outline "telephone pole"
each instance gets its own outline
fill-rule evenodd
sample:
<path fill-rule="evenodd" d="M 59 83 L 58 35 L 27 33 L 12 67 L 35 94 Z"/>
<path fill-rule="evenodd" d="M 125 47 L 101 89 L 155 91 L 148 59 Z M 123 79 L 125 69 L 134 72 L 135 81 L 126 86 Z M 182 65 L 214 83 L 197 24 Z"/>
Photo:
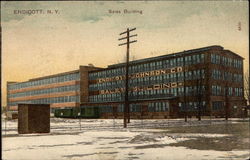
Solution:
<path fill-rule="evenodd" d="M 124 43 L 119 44 L 119 46 L 126 45 L 127 45 L 126 59 L 125 76 L 125 92 L 124 109 L 124 128 L 127 128 L 127 119 L 129 124 L 130 122 L 130 116 L 129 112 L 130 112 L 129 106 L 128 89 L 129 89 L 128 87 L 129 75 L 128 77 L 129 72 L 128 74 L 129 68 L 129 53 L 130 43 L 134 43 L 138 41 L 137 40 L 131 41 L 130 40 L 131 37 L 133 37 L 137 36 L 137 34 L 133 35 L 130 35 L 130 32 L 136 30 L 136 28 L 131 28 L 133 29 L 126 28 L 128 29 L 124 32 L 120 33 L 120 35 L 126 34 L 126 37 L 123 37 L 117 40 L 120 40 L 118 41 L 126 39 L 127 41 Z"/>

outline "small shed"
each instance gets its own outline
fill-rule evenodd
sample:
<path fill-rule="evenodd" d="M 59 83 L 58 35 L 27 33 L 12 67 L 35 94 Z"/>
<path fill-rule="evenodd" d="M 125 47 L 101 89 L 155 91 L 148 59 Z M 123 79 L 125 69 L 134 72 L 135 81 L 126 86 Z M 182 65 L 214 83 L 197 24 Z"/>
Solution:
<path fill-rule="evenodd" d="M 19 134 L 38 133 L 49 133 L 50 131 L 50 105 L 48 104 L 18 104 L 18 132 Z"/>

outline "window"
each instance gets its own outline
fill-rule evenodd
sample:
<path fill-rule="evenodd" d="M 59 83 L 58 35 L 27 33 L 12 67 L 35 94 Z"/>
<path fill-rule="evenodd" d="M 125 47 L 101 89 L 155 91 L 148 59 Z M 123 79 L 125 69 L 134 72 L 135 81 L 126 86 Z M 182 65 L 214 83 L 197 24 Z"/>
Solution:
<path fill-rule="evenodd" d="M 214 70 L 212 70 L 212 75 L 213 79 L 217 79 L 218 80 L 222 78 L 222 74 L 221 71 L 220 71 L 216 69 Z"/>
<path fill-rule="evenodd" d="M 211 54 L 211 63 L 218 64 L 220 64 L 221 58 L 221 56 L 220 56 L 216 54 Z M 224 58 L 222 58 L 222 59 L 223 59 Z"/>
<path fill-rule="evenodd" d="M 212 102 L 212 109 L 215 110 L 222 110 L 223 108 L 223 102 L 221 101 L 216 101 Z"/>
<path fill-rule="evenodd" d="M 204 54 L 200 54 L 200 61 L 203 63 L 205 60 L 205 55 Z"/>
<path fill-rule="evenodd" d="M 212 85 L 212 95 L 217 96 L 222 95 L 222 90 L 221 86 L 216 85 Z"/>

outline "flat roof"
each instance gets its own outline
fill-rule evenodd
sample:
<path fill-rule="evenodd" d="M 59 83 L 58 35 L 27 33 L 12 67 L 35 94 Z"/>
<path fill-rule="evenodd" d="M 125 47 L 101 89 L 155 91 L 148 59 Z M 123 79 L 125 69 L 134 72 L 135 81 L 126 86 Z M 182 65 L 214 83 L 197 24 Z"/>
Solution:
<path fill-rule="evenodd" d="M 235 56 L 236 56 L 244 60 L 244 58 L 239 55 L 235 53 L 230 50 L 223 50 L 230 53 L 234 55 Z"/>
<path fill-rule="evenodd" d="M 58 73 L 46 76 L 39 77 L 30 79 L 26 81 L 20 82 L 8 82 L 10 86 L 11 85 L 14 84 L 19 83 L 19 84 L 28 82 L 33 81 L 40 80 L 48 78 L 60 76 L 70 74 L 77 73 L 81 71 L 78 69 L 76 70 L 68 71 L 66 72 Z M 101 69 L 100 67 L 90 66 L 84 66 L 80 65 L 79 68 L 82 67 L 88 67 L 92 68 Z"/>
<path fill-rule="evenodd" d="M 209 46 L 195 49 L 187 50 L 186 50 L 179 52 L 168 54 L 163 55 L 154 57 L 147 58 L 131 61 L 130 60 L 130 64 L 135 64 L 151 61 L 155 61 L 165 58 L 172 58 L 178 56 L 182 56 L 188 54 L 204 51 L 210 50 L 212 49 L 216 49 L 223 50 L 224 48 L 222 46 L 218 45 L 211 45 L 213 46 Z M 109 64 L 108 68 L 112 68 L 125 65 L 126 64 L 125 62 L 123 63 L 116 64 L 110 65 Z"/>
<path fill-rule="evenodd" d="M 75 70 L 61 73 L 54 74 L 46 76 L 35 78 L 30 79 L 27 81 L 32 81 L 44 79 L 54 77 L 65 75 L 79 72 L 79 68 L 78 70 Z"/>
<path fill-rule="evenodd" d="M 216 49 L 223 50 L 223 47 L 218 45 L 211 45 L 213 46 L 209 46 L 195 49 L 187 50 L 186 50 L 179 52 L 169 54 L 165 54 L 160 56 L 145 58 L 137 60 L 130 61 L 129 64 L 135 64 L 142 63 L 150 61 L 155 61 L 165 58 L 172 58 L 178 56 L 182 56 L 188 54 L 204 51 L 210 50 L 212 49 Z M 121 63 L 109 65 L 107 66 L 109 67 L 101 69 L 99 70 L 91 71 L 89 72 L 94 72 L 106 70 L 117 68 L 125 65 L 127 63 L 123 62 L 125 63 Z"/>
<path fill-rule="evenodd" d="M 73 73 L 76 73 L 80 71 L 78 70 L 74 70 L 72 71 L 71 71 L 60 73 L 55 74 L 41 77 L 29 79 L 30 80 L 19 82 L 9 82 L 8 80 L 7 84 L 8 82 L 8 85 L 20 84 L 29 82 L 43 79 L 54 77 L 58 76 L 65 75 Z"/>

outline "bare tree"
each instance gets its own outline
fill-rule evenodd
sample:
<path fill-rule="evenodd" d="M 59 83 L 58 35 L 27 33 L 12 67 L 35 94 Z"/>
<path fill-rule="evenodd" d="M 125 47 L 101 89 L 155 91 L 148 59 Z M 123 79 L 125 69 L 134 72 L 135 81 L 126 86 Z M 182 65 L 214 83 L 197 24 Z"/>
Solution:
<path fill-rule="evenodd" d="M 233 75 L 231 71 L 232 71 L 231 68 L 229 68 L 226 76 L 224 73 L 224 96 L 225 102 L 224 106 L 225 116 L 225 120 L 229 120 L 228 119 L 230 116 L 230 105 L 232 93 L 232 90 L 230 90 L 230 86 L 232 86 L 233 82 Z"/>
<path fill-rule="evenodd" d="M 202 109 L 201 104 L 202 106 L 203 92 L 203 81 L 201 73 L 202 75 L 201 71 L 198 78 L 197 76 L 196 85 L 196 97 L 198 109 L 197 114 L 198 114 L 197 116 L 199 121 L 201 121 L 201 117 L 202 113 L 201 114 L 202 110 L 201 112 Z"/>
<path fill-rule="evenodd" d="M 224 107 L 225 111 L 225 120 L 228 120 L 229 114 L 229 96 L 228 98 L 229 93 L 228 80 L 225 84 L 224 90 L 226 91 L 224 92 L 225 98 L 225 103 Z"/>
<path fill-rule="evenodd" d="M 7 108 L 8 107 L 5 106 L 1 107 L 1 112 L 2 114 L 6 114 L 7 110 Z"/>
<path fill-rule="evenodd" d="M 249 89 L 250 85 L 249 82 L 250 84 L 249 77 L 249 71 L 247 71 L 246 73 L 245 71 L 244 78 L 244 96 L 246 99 L 248 103 L 249 106 L 250 103 L 250 87 Z"/>

